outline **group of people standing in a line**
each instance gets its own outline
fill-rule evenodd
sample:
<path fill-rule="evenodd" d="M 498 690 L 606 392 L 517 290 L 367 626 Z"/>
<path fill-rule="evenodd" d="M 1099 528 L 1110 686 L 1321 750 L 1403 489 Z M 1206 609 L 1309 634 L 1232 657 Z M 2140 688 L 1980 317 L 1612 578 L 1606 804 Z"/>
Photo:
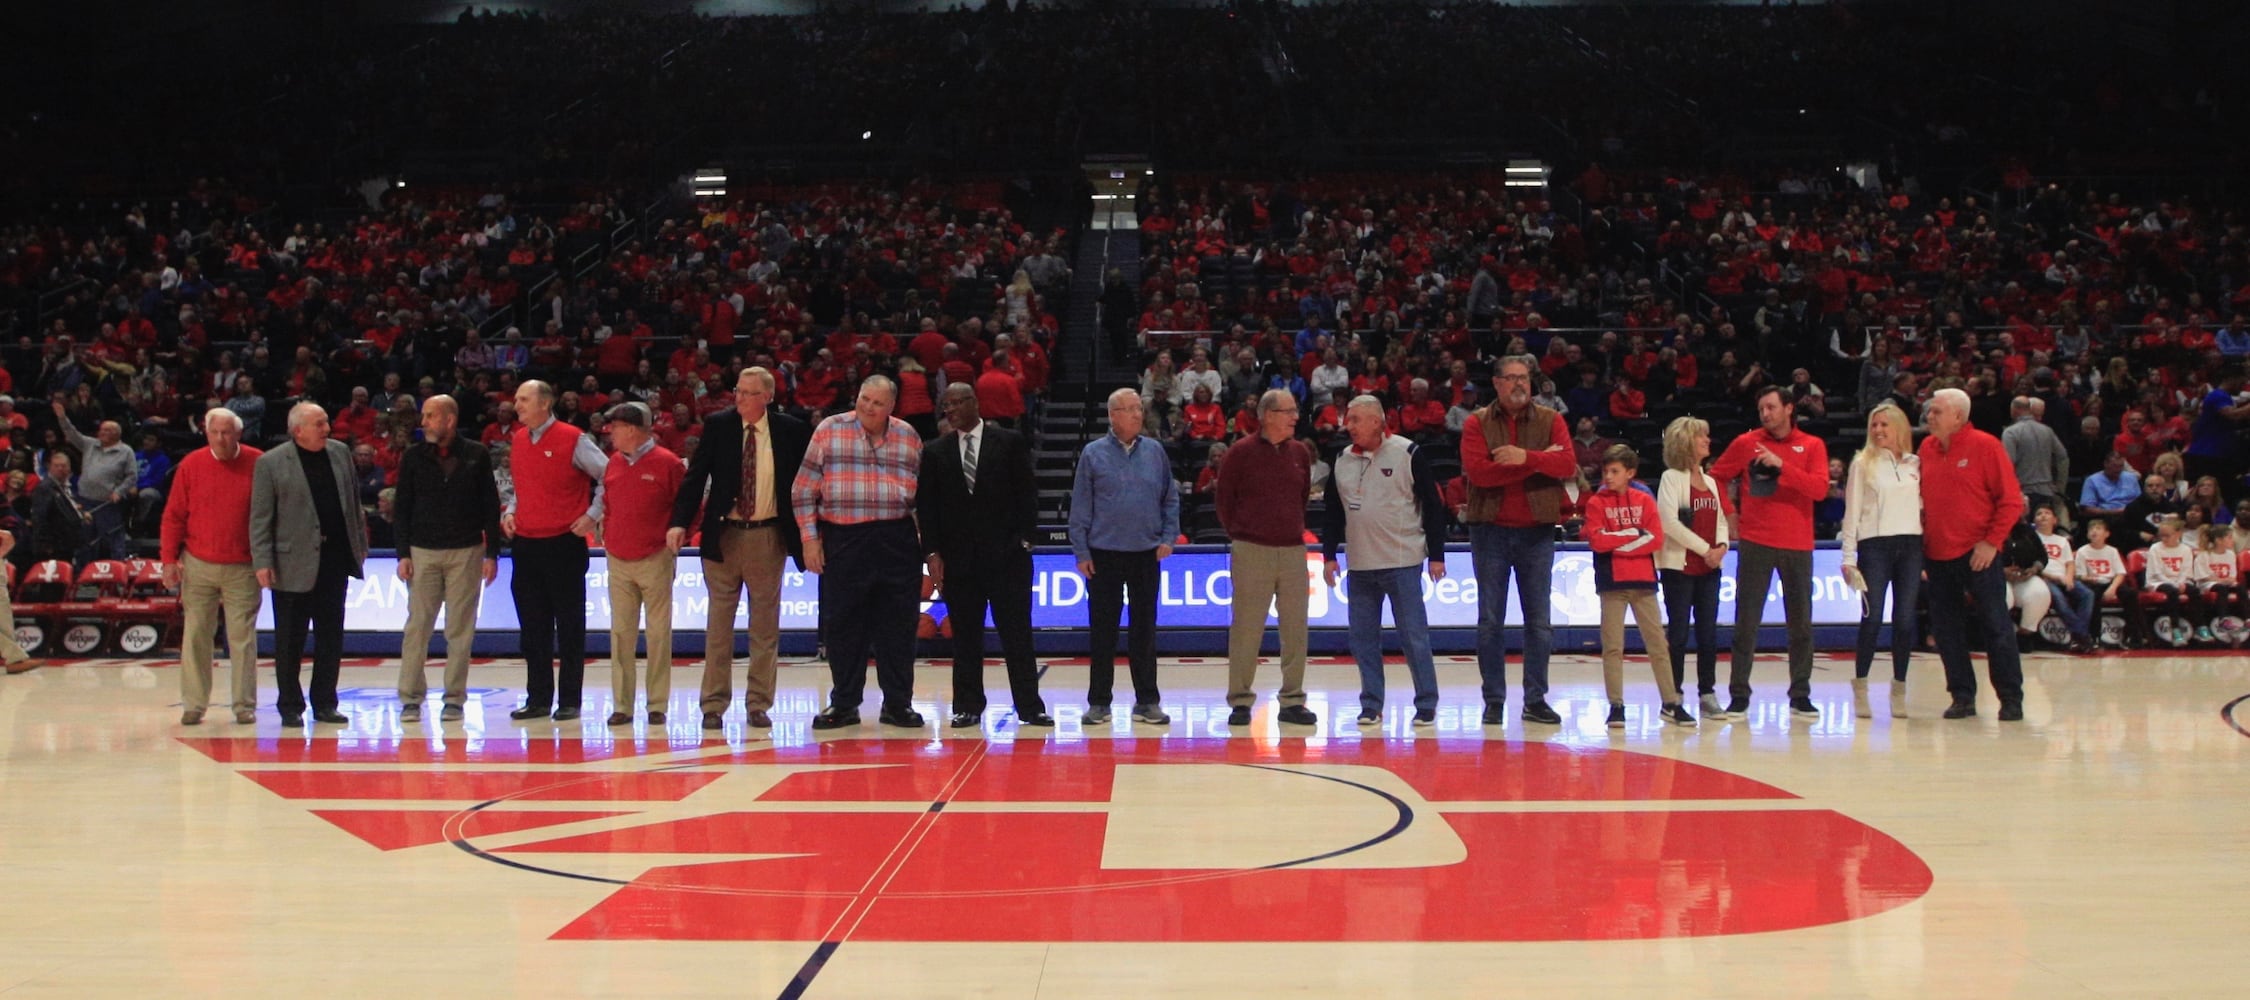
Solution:
<path fill-rule="evenodd" d="M 536 380 L 519 388 L 505 487 L 487 449 L 457 434 L 458 406 L 442 394 L 424 402 L 421 440 L 402 459 L 395 510 L 400 576 L 410 587 L 398 686 L 402 722 L 420 721 L 430 634 L 442 609 L 447 638 L 441 722 L 461 718 L 478 604 L 507 546 L 528 678 L 515 719 L 575 720 L 582 709 L 589 540 L 599 531 L 608 555 L 614 727 L 632 722 L 646 612 L 646 721 L 663 725 L 670 693 L 672 581 L 678 553 L 698 528 L 710 603 L 700 698 L 703 729 L 720 729 L 733 702 L 734 614 L 747 588 L 750 660 L 743 706 L 751 728 L 771 727 L 784 564 L 816 574 L 833 690 L 813 729 L 858 725 L 872 656 L 886 725 L 919 727 L 910 672 L 925 567 L 953 621 L 953 727 L 977 726 L 984 713 L 984 621 L 991 612 L 1021 725 L 1053 725 L 1039 690 L 1030 623 L 1036 490 L 1027 440 L 981 417 L 973 389 L 949 386 L 941 403 L 948 431 L 929 443 L 893 413 L 898 389 L 883 375 L 863 380 L 853 409 L 810 426 L 772 408 L 773 374 L 749 367 L 689 463 L 657 444 L 642 403 L 609 410 L 610 451 L 554 416 L 554 389 Z M 1812 508 L 1829 493 L 1827 453 L 1777 388 L 1757 397 L 1760 428 L 1737 437 L 1713 463 L 1708 424 L 1688 416 L 1664 431 L 1665 470 L 1653 495 L 1634 480 L 1640 457 L 1624 445 L 1609 449 L 1585 529 L 1596 556 L 1610 725 L 1624 726 L 1623 617 L 1635 615 L 1670 724 L 1693 725 L 1683 671 L 1692 629 L 1703 714 L 1741 719 L 1750 705 L 1753 656 L 1773 577 L 1781 578 L 1793 712 L 1810 717 Z M 209 445 L 184 459 L 163 521 L 162 562 L 185 607 L 182 724 L 199 724 L 208 703 L 214 622 L 223 612 L 232 658 L 236 721 L 255 721 L 255 617 L 262 589 L 274 591 L 278 705 L 284 726 L 301 726 L 308 700 L 299 680 L 308 633 L 314 642 L 310 705 L 316 722 L 336 723 L 345 580 L 358 576 L 367 550 L 345 445 L 329 439 L 326 413 L 308 402 L 289 412 L 289 443 L 267 454 L 241 443 L 240 422 L 223 409 L 207 416 Z M 1956 718 L 1975 714 L 1967 627 L 1982 627 L 2004 719 L 2021 719 L 2021 676 L 1998 555 L 2025 504 L 1998 439 L 1967 426 L 1968 399 L 1944 390 L 1928 406 L 1929 438 L 1915 452 L 1903 413 L 1877 408 L 1867 449 L 1851 464 L 1844 560 L 1848 577 L 1870 595 L 1858 669 L 1861 712 L 1885 592 L 1894 597 L 1893 678 L 1902 681 L 1914 642 L 1911 609 L 1919 580 L 1972 601 L 1932 601 L 1932 620 Z M 1522 720 L 1559 724 L 1548 698 L 1553 554 L 1576 461 L 1563 416 L 1532 401 L 1535 359 L 1511 355 L 1494 373 L 1495 400 L 1465 425 L 1460 446 L 1479 606 L 1477 645 L 1486 726 L 1506 721 L 1506 603 L 1513 582 L 1522 624 Z M 1330 465 L 1320 535 L 1327 585 L 1346 575 L 1352 651 L 1362 674 L 1360 724 L 1378 723 L 1385 701 L 1381 616 L 1387 602 L 1414 686 L 1414 723 L 1434 724 L 1438 693 L 1418 578 L 1442 576 L 1447 509 L 1425 450 L 1388 431 L 1380 401 L 1360 396 L 1346 406 L 1350 443 Z M 1144 434 L 1144 403 L 1130 387 L 1108 397 L 1109 433 L 1085 445 L 1076 468 L 1067 534 L 1089 594 L 1087 723 L 1110 719 L 1121 613 L 1136 723 L 1165 725 L 1154 648 L 1159 568 L 1179 534 L 1179 498 L 1163 443 Z M 1216 485 L 1217 516 L 1230 537 L 1229 724 L 1248 724 L 1269 605 L 1279 618 L 1281 724 L 1315 725 L 1303 688 L 1307 640 L 1307 503 L 1316 456 L 1296 435 L 1296 398 L 1276 390 L 1257 401 L 1260 433 L 1227 452 Z M 1717 578 L 1731 550 L 1739 571 L 1728 699 L 1715 692 Z"/>

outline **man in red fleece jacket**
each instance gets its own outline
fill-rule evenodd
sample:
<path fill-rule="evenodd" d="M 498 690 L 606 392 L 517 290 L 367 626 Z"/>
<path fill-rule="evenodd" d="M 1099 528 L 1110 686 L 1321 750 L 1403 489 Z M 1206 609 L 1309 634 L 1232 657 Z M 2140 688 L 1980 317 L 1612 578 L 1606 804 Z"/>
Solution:
<path fill-rule="evenodd" d="M 1930 433 L 1920 446 L 1925 548 L 1932 630 L 1954 703 L 1943 713 L 1946 719 L 1974 717 L 1977 685 L 1966 636 L 1969 611 L 1961 597 L 1973 598 L 1977 620 L 1985 635 L 1990 681 L 2000 701 L 2001 721 L 2021 721 L 2022 674 L 2014 627 L 2008 614 L 2001 560 L 1995 558 L 2027 507 L 2011 462 L 1997 437 L 1968 425 L 1970 400 L 1960 389 L 1943 389 L 1934 394 L 1924 416 Z"/>
<path fill-rule="evenodd" d="M 1737 436 L 1710 470 L 1723 493 L 1740 483 L 1738 566 L 1728 719 L 1743 719 L 1749 707 L 1751 671 L 1767 598 L 1777 569 L 1781 579 L 1788 638 L 1791 711 L 1800 717 L 1817 718 L 1818 712 L 1809 697 L 1813 652 L 1811 612 L 1814 505 L 1825 498 L 1829 487 L 1826 444 L 1796 427 L 1793 406 L 1783 386 L 1767 385 L 1755 398 L 1761 428 Z"/>

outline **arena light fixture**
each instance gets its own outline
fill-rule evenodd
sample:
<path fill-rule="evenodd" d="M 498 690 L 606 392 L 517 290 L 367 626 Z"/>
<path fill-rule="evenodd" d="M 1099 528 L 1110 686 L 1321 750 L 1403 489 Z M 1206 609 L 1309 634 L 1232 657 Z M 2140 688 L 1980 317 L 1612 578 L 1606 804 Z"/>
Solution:
<path fill-rule="evenodd" d="M 726 195 L 728 178 L 723 167 L 708 167 L 697 170 L 692 177 L 693 193 L 698 197 L 722 197 Z"/>
<path fill-rule="evenodd" d="M 1549 167 L 1540 160 L 1532 159 L 1516 159 L 1510 161 L 1504 169 L 1503 186 L 1510 188 L 1539 189 L 1547 186 L 1550 173 Z"/>

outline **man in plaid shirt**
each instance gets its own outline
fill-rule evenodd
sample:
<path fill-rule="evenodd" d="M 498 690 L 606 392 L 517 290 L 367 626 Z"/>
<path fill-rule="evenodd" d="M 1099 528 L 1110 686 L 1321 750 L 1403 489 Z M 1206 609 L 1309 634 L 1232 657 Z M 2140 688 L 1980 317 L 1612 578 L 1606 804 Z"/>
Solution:
<path fill-rule="evenodd" d="M 866 658 L 872 647 L 883 700 L 881 723 L 918 729 L 925 721 L 912 707 L 912 669 L 922 561 L 914 511 L 921 447 L 920 437 L 907 423 L 891 416 L 897 397 L 896 383 L 882 375 L 870 375 L 861 383 L 853 412 L 828 417 L 816 430 L 792 488 L 792 507 L 804 540 L 803 568 L 820 576 L 821 629 L 828 645 L 833 688 L 829 707 L 813 719 L 814 730 L 859 725 L 866 678 Z"/>

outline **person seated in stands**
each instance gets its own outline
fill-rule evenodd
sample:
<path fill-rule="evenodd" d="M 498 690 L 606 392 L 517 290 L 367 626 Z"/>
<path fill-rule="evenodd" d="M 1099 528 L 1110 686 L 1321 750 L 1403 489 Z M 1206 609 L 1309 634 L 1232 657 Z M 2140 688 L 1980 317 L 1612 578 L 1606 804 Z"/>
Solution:
<path fill-rule="evenodd" d="M 1562 394 L 1569 413 L 1584 416 L 1609 413 L 1608 391 L 1598 384 L 1599 372 L 1593 365 L 1584 365 L 1577 369 L 1577 383 Z"/>
<path fill-rule="evenodd" d="M 1184 440 L 1214 442 L 1223 441 L 1226 437 L 1226 415 L 1223 409 L 1214 399 L 1208 386 L 1198 384 L 1195 388 L 1193 397 L 1183 410 L 1184 419 L 1181 435 Z"/>
<path fill-rule="evenodd" d="M 1621 421 L 1643 420 L 1647 418 L 1646 395 L 1636 387 L 1634 377 L 1628 374 L 1619 374 L 1607 401 L 1607 411 L 1613 419 Z"/>
<path fill-rule="evenodd" d="M 1576 462 L 1581 472 L 1581 486 L 1598 480 L 1603 456 L 1611 446 L 1621 442 L 1600 434 L 1595 418 L 1590 415 L 1582 415 L 1575 421 L 1572 441 Z"/>
<path fill-rule="evenodd" d="M 1410 383 L 1407 399 L 1391 412 L 1391 432 L 1419 441 L 1424 437 L 1443 434 L 1445 430 L 1445 407 L 1431 396 L 1428 380 L 1417 378 Z"/>
<path fill-rule="evenodd" d="M 1190 493 L 1208 495 L 1215 487 L 1220 467 L 1228 447 L 1225 442 L 1216 442 L 1211 445 L 1203 461 L 1198 467 L 1189 491 Z"/>
<path fill-rule="evenodd" d="M 1444 424 L 1449 435 L 1459 435 L 1468 421 L 1473 419 L 1478 406 L 1477 391 L 1474 385 L 1465 385 L 1459 389 L 1452 406 L 1447 409 Z"/>
<path fill-rule="evenodd" d="M 1826 415 L 1825 395 L 1821 388 L 1812 382 L 1809 370 L 1801 367 L 1793 370 L 1789 387 L 1789 394 L 1800 420 L 1821 418 Z"/>

